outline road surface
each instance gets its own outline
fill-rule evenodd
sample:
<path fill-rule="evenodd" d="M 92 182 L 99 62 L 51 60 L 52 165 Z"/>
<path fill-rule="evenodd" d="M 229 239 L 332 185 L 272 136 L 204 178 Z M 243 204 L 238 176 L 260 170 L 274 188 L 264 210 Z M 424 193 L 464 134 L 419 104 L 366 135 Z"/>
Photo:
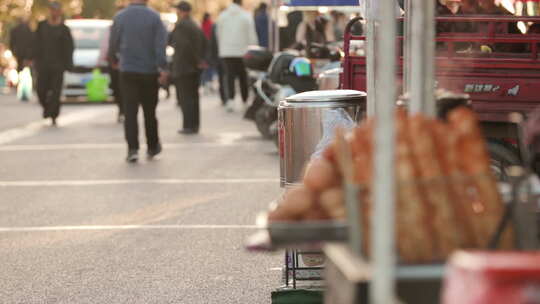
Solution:
<path fill-rule="evenodd" d="M 0 303 L 186 303 L 191 304 L 270 303 L 270 292 L 281 284 L 282 254 L 269 255 L 249 254 L 243 249 L 243 241 L 254 232 L 254 217 L 279 194 L 279 161 L 274 144 L 260 139 L 253 124 L 242 119 L 239 111 L 227 114 L 215 97 L 205 96 L 202 101 L 202 127 L 200 136 L 182 136 L 177 133 L 180 116 L 173 100 L 160 102 L 158 114 L 164 151 L 159 160 L 147 161 L 144 157 L 136 166 L 124 162 L 126 151 L 122 127 L 116 121 L 115 105 L 65 105 L 57 129 L 40 119 L 40 110 L 35 101 L 25 104 L 17 101 L 14 96 L 0 95 L 0 242 Z"/>

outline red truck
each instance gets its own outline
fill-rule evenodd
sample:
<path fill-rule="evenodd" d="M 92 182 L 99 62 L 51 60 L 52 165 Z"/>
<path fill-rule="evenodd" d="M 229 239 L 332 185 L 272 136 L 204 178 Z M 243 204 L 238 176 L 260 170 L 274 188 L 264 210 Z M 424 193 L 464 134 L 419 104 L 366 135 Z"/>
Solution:
<path fill-rule="evenodd" d="M 504 179 L 506 166 L 523 164 L 521 137 L 520 126 L 510 119 L 510 114 L 517 112 L 529 117 L 540 104 L 540 61 L 538 57 L 540 48 L 540 32 L 534 33 L 540 25 L 540 17 L 475 16 L 469 15 L 458 17 L 437 17 L 437 24 L 466 24 L 475 31 L 463 32 L 438 32 L 436 38 L 437 49 L 435 61 L 437 86 L 458 93 L 465 93 L 471 96 L 473 109 L 478 113 L 488 140 L 488 146 L 492 155 L 494 170 Z M 351 41 L 365 40 L 365 36 L 355 36 L 351 34 L 351 27 L 361 19 L 355 18 L 348 24 L 345 36 L 345 55 L 341 80 L 341 88 L 366 91 L 366 57 L 350 53 Z M 403 56 L 399 55 L 398 80 L 403 78 Z M 509 27 L 518 29 L 518 25 L 522 28 L 528 28 L 527 34 L 508 32 Z M 398 53 L 403 54 L 403 36 L 398 36 Z"/>

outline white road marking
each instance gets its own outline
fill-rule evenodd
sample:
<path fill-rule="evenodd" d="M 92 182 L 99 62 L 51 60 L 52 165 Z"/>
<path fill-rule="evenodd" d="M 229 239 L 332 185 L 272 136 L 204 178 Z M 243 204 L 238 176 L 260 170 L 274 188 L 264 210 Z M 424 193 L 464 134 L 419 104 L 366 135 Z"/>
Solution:
<path fill-rule="evenodd" d="M 34 122 L 30 123 L 25 126 L 4 131 L 0 132 L 0 145 L 6 144 L 17 140 L 35 135 L 44 128 L 49 125 L 49 120 L 41 120 Z M 91 109 L 83 110 L 63 115 L 58 118 L 58 124 L 61 126 L 65 126 L 70 125 L 86 120 L 90 120 L 101 115 L 105 113 L 110 112 L 110 108 L 95 108 Z"/>
<path fill-rule="evenodd" d="M 70 231 L 89 231 L 122 230 L 225 230 L 229 229 L 240 230 L 251 230 L 261 228 L 254 225 L 84 225 L 80 226 L 58 226 L 14 227 L 0 227 L 0 233 L 29 232 L 47 232 Z"/>
<path fill-rule="evenodd" d="M 61 144 L 39 145 L 14 145 L 0 146 L 0 152 L 10 152 L 33 151 L 45 151 L 68 150 L 92 150 L 115 149 L 126 149 L 126 143 L 112 143 L 110 144 Z M 164 149 L 176 149 L 190 147 L 229 147 L 248 146 L 252 146 L 254 145 L 249 143 L 219 142 L 192 142 L 190 143 L 164 144 Z"/>
<path fill-rule="evenodd" d="M 0 181 L 0 187 L 47 187 L 70 186 L 91 186 L 118 185 L 141 184 L 166 184 L 164 185 L 173 184 L 250 184 L 273 183 L 278 183 L 280 180 L 273 178 L 254 178 L 250 179 L 246 178 L 247 179 L 136 179 L 114 180 L 65 180 L 47 181 L 49 180 L 41 181 Z"/>
<path fill-rule="evenodd" d="M 113 149 L 125 149 L 127 144 L 123 143 L 94 143 L 60 144 L 46 144 L 10 145 L 4 145 L 10 142 L 26 137 L 34 135 L 49 124 L 43 121 L 28 124 L 26 127 L 0 132 L 0 152 L 37 151 L 72 150 L 90 150 Z M 242 142 L 243 139 L 250 137 L 256 137 L 260 135 L 253 133 L 220 133 L 215 135 L 215 139 L 210 138 L 208 141 L 174 143 L 164 144 L 164 148 L 169 149 L 176 149 L 195 146 L 200 147 L 220 147 L 253 146 L 253 143 L 247 142 Z M 70 119 L 69 117 L 63 120 L 65 125 L 65 120 Z"/>

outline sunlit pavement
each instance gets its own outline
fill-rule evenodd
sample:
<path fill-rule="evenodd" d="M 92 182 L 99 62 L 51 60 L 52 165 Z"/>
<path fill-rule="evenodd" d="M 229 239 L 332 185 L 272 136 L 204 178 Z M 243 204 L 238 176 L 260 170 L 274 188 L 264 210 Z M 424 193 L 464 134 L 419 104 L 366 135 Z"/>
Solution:
<path fill-rule="evenodd" d="M 0 96 L 0 271 L 0 303 L 270 303 L 270 292 L 280 284 L 282 255 L 255 255 L 244 252 L 243 240 L 254 231 L 254 217 L 280 192 L 278 182 L 278 157 L 273 143 L 261 140 L 253 124 L 241 119 L 240 112 L 226 113 L 215 96 L 202 99 L 202 127 L 200 135 L 185 137 L 177 134 L 180 116 L 173 100 L 161 102 L 159 108 L 160 129 L 164 152 L 158 160 L 148 161 L 144 158 L 145 148 L 141 149 L 141 161 L 134 166 L 124 162 L 126 150 L 121 124 L 116 123 L 116 109 L 114 105 L 65 105 L 58 129 L 41 120 L 39 106 L 34 102 L 27 104 L 20 103 L 12 96 Z"/>

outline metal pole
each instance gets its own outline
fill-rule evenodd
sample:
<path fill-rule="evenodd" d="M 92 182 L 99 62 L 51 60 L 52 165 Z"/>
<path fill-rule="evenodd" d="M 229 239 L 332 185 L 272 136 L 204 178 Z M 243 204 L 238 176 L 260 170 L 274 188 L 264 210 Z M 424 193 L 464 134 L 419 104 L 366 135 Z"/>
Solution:
<path fill-rule="evenodd" d="M 268 25 L 269 33 L 269 48 L 272 52 L 277 53 L 280 49 L 280 45 L 279 20 L 280 0 L 270 0 L 269 21 L 269 27 Z"/>
<path fill-rule="evenodd" d="M 404 49 L 403 72 L 403 93 L 411 92 L 411 51 L 412 53 L 411 46 L 411 42 L 410 38 L 412 34 L 411 17 L 412 19 L 412 0 L 405 0 L 405 4 L 404 7 L 405 11 L 404 20 Z"/>
<path fill-rule="evenodd" d="M 396 29 L 395 0 L 379 0 L 377 15 L 376 33 L 377 53 L 376 94 L 377 106 L 375 136 L 375 161 L 374 212 L 372 224 L 372 248 L 373 280 L 370 286 L 370 304 L 394 304 L 395 292 L 396 256 L 395 251 L 395 199 L 396 195 L 394 175 L 395 159 L 395 117 L 396 87 Z"/>
<path fill-rule="evenodd" d="M 367 115 L 371 117 L 375 115 L 376 111 L 376 64 L 375 55 L 376 53 L 374 23 L 375 25 L 374 14 L 375 9 L 372 2 L 373 0 L 364 0 L 365 2 L 364 18 L 366 21 L 366 61 L 367 69 L 366 73 L 367 79 Z"/>
<path fill-rule="evenodd" d="M 425 74 L 428 81 L 424 81 L 424 92 L 425 96 L 424 113 L 432 117 L 436 116 L 436 105 L 434 93 L 434 90 L 436 86 L 435 73 L 435 30 L 436 26 L 435 17 L 435 1 L 423 1 L 425 6 L 425 22 L 426 38 L 424 41 L 424 51 L 425 49 L 424 66 Z"/>
<path fill-rule="evenodd" d="M 410 75 L 410 97 L 411 102 L 410 107 L 411 113 L 423 113 L 430 116 L 435 116 L 436 111 L 436 107 L 434 99 L 435 77 L 434 65 L 435 45 L 435 1 L 420 1 L 412 0 L 412 17 L 411 22 L 412 30 L 409 37 L 406 38 L 411 40 Z"/>
<path fill-rule="evenodd" d="M 279 23 L 280 3 L 281 5 L 280 0 L 273 0 L 275 1 L 275 5 L 274 12 L 275 12 L 274 19 L 274 26 L 273 24 L 274 32 L 274 52 L 276 53 L 280 51 L 280 38 Z"/>
<path fill-rule="evenodd" d="M 274 49 L 274 41 L 273 16 L 275 7 L 275 1 L 270 1 L 269 4 L 269 8 L 267 13 L 268 15 L 268 49 L 271 51 L 275 50 Z"/>

